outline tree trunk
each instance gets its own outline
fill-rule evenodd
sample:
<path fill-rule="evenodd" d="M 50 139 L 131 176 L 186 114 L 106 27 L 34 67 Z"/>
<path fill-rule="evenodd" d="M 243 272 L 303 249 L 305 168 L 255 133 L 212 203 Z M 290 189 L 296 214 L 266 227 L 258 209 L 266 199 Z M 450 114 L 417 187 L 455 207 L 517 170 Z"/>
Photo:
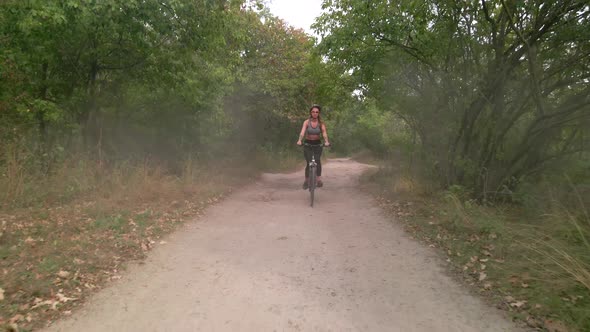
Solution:
<path fill-rule="evenodd" d="M 96 59 L 91 66 L 88 79 L 87 92 L 88 97 L 85 110 L 83 110 L 84 116 L 82 117 L 83 123 L 82 123 L 85 147 L 87 151 L 93 151 L 97 145 L 99 136 L 98 129 L 97 91 L 98 65 Z"/>
<path fill-rule="evenodd" d="M 35 117 L 37 121 L 38 135 L 37 154 L 41 163 L 41 169 L 44 174 L 48 174 L 50 169 L 49 160 L 49 147 L 47 127 L 46 118 L 46 113 L 45 109 L 41 108 L 37 108 L 35 111 Z M 39 99 L 45 101 L 47 100 L 48 83 L 47 84 L 48 68 L 48 63 L 44 62 L 42 65 L 41 78 L 41 82 L 39 92 Z"/>

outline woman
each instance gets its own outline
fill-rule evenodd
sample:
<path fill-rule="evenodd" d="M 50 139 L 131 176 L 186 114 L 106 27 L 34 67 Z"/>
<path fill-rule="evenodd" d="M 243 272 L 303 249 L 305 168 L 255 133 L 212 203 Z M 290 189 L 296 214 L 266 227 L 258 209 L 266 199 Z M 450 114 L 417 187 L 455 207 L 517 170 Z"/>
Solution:
<path fill-rule="evenodd" d="M 305 137 L 305 143 L 316 146 L 318 147 L 304 146 L 304 154 L 306 161 L 305 176 L 305 180 L 303 184 L 303 189 L 308 189 L 309 173 L 309 166 L 312 156 L 312 148 L 315 152 L 315 158 L 317 165 L 317 187 L 322 187 L 323 183 L 321 179 L 322 170 L 321 159 L 322 148 L 321 143 L 320 136 L 323 136 L 324 142 L 324 146 L 330 146 L 326 127 L 322 120 L 320 114 L 322 108 L 318 105 L 313 105 L 310 110 L 310 115 L 308 119 L 304 121 L 297 143 L 297 145 L 303 145 L 302 141 Z"/>

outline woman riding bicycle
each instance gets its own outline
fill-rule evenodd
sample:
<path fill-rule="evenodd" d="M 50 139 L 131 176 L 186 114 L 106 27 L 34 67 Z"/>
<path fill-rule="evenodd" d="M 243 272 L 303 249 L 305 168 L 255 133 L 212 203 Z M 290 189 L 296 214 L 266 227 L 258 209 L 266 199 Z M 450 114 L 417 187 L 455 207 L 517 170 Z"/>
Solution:
<path fill-rule="evenodd" d="M 321 163 L 322 146 L 320 138 L 323 136 L 324 142 L 324 146 L 330 146 L 326 127 L 320 116 L 321 108 L 319 105 L 313 105 L 309 112 L 310 115 L 308 119 L 304 121 L 297 143 L 297 145 L 303 145 L 302 141 L 305 137 L 305 143 L 307 144 L 304 148 L 304 154 L 306 161 L 305 176 L 305 180 L 303 184 L 303 189 L 307 189 L 309 184 L 309 164 L 312 158 L 312 153 L 315 153 L 315 158 L 317 165 L 317 187 L 322 187 L 323 183 L 321 179 L 322 170 Z"/>

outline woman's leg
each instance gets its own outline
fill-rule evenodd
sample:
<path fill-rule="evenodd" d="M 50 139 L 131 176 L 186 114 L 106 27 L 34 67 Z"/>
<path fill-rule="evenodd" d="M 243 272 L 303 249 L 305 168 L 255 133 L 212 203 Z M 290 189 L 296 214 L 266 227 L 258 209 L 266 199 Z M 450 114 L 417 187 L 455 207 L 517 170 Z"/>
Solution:
<path fill-rule="evenodd" d="M 321 180 L 322 169 L 321 158 L 323 147 L 319 147 L 317 148 L 316 149 L 316 154 L 317 172 L 317 185 L 318 187 L 322 187 L 323 186 L 323 182 Z"/>
<path fill-rule="evenodd" d="M 311 161 L 311 151 L 310 147 L 306 146 L 304 146 L 304 156 L 306 161 L 305 172 L 305 179 L 303 185 L 303 189 L 307 189 L 308 187 L 309 172 L 310 172 L 309 168 L 309 164 Z"/>
<path fill-rule="evenodd" d="M 318 180 L 322 173 L 322 171 L 321 156 L 323 151 L 323 147 L 320 146 L 320 147 L 315 148 L 315 153 L 316 153 L 315 157 L 317 165 L 317 172 Z"/>
<path fill-rule="evenodd" d="M 311 162 L 312 156 L 311 149 L 309 146 L 305 146 L 304 149 L 304 157 L 306 161 L 305 173 L 305 177 L 308 178 L 309 176 L 309 163 Z"/>

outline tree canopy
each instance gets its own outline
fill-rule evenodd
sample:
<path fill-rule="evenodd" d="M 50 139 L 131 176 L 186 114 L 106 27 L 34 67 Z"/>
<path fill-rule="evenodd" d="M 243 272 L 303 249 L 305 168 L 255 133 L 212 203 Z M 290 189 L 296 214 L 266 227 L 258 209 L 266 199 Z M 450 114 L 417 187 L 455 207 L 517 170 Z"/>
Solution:
<path fill-rule="evenodd" d="M 343 73 L 351 71 L 365 97 L 375 99 L 382 109 L 393 111 L 415 132 L 425 153 L 445 184 L 461 184 L 474 189 L 481 196 L 513 189 L 523 178 L 567 157 L 588 150 L 590 56 L 590 7 L 586 1 L 451 1 L 445 0 L 424 2 L 411 0 L 391 1 L 327 0 L 322 4 L 325 11 L 316 24 L 317 31 L 323 35 L 320 47 L 329 59 L 339 65 Z"/>
<path fill-rule="evenodd" d="M 0 75 L 1 149 L 6 150 L 8 144 L 16 144 L 34 160 L 41 161 L 46 169 L 51 159 L 59 158 L 66 151 L 79 151 L 100 159 L 149 154 L 172 160 L 188 153 L 198 153 L 204 147 L 227 136 L 240 141 L 239 135 L 249 135 L 246 124 L 267 114 L 274 114 L 274 120 L 289 126 L 290 119 L 306 108 L 314 97 L 311 85 L 313 73 L 308 70 L 314 39 L 300 30 L 294 29 L 270 14 L 260 1 L 242 1 L 176 0 L 172 1 L 70 0 L 57 2 L 35 1 L 8 1 L 3 3 L 0 12 L 1 70 Z"/>
<path fill-rule="evenodd" d="M 590 8 L 586 0 L 525 1 L 491 0 L 453 1 L 326 0 L 314 29 L 322 36 L 319 41 L 270 14 L 261 1 L 222 0 L 126 1 L 71 0 L 58 2 L 34 1 L 3 1 L 0 12 L 0 149 L 4 155 L 10 144 L 17 147 L 47 173 L 51 163 L 69 153 L 82 152 L 100 160 L 125 156 L 156 155 L 163 160 L 173 160 L 189 153 L 205 155 L 203 147 L 224 143 L 237 150 L 287 146 L 293 139 L 291 133 L 312 103 L 323 104 L 343 142 L 360 143 L 382 152 L 387 150 L 392 131 L 403 131 L 444 186 L 458 184 L 470 188 L 480 198 L 512 190 L 524 179 L 571 158 L 588 152 L 590 56 Z M 269 137 L 258 145 L 260 127 Z"/>

